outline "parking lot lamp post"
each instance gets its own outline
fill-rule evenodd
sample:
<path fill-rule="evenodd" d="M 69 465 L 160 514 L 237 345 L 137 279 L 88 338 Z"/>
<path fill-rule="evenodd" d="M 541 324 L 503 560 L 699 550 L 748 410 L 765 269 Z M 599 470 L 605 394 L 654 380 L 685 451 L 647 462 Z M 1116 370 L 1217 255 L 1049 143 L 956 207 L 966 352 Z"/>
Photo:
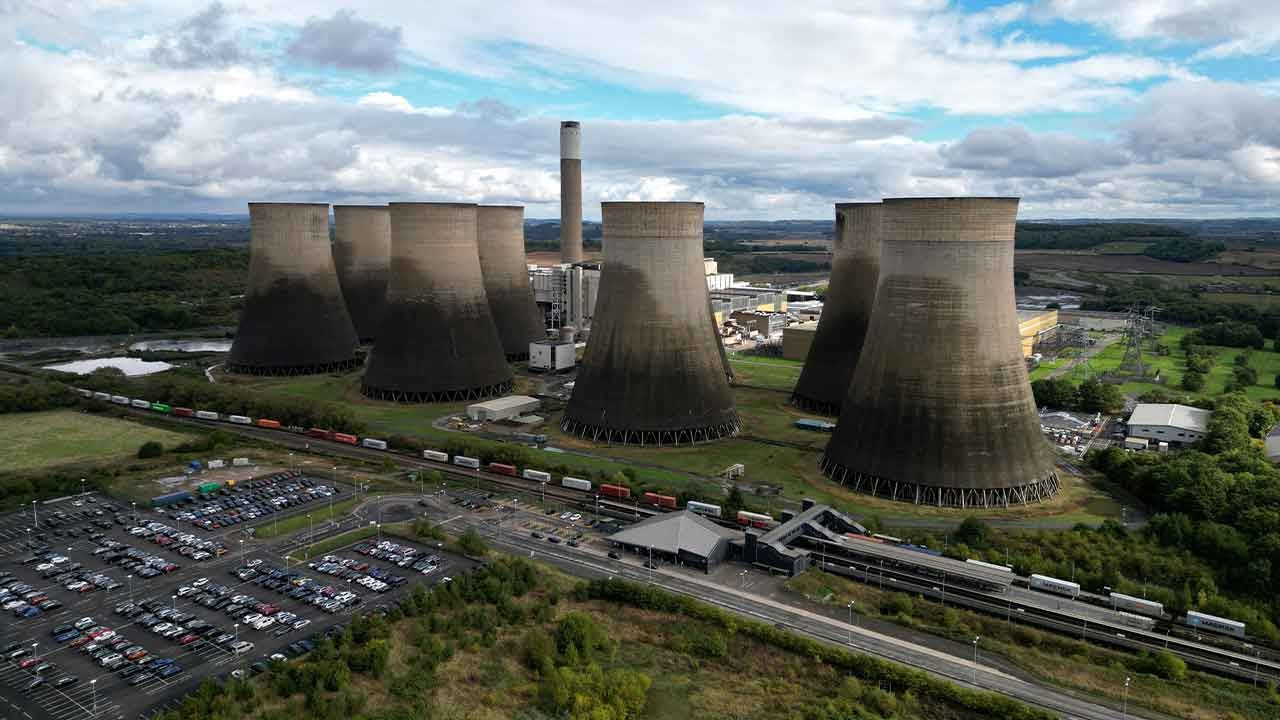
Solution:
<path fill-rule="evenodd" d="M 310 549 L 313 543 L 314 539 L 313 540 L 314 525 L 312 515 L 308 512 L 307 517 L 309 523 L 308 544 L 308 556 L 310 553 Z"/>
<path fill-rule="evenodd" d="M 240 537 L 239 542 L 242 557 L 241 560 L 242 567 L 245 563 L 245 550 L 244 539 Z"/>
<path fill-rule="evenodd" d="M 135 525 L 137 520 L 136 507 L 136 502 L 131 502 L 131 510 L 133 518 Z"/>
<path fill-rule="evenodd" d="M 91 689 L 93 698 L 92 701 L 92 716 L 96 718 L 96 688 L 97 678 L 90 680 Z"/>
<path fill-rule="evenodd" d="M 849 642 L 851 645 L 853 641 L 852 639 L 853 635 L 852 631 L 853 621 L 853 610 L 855 603 L 852 601 L 850 601 L 847 606 L 849 613 Z"/>
<path fill-rule="evenodd" d="M 598 524 L 599 521 L 599 503 L 600 497 L 597 493 L 595 496 L 595 519 Z"/>
<path fill-rule="evenodd" d="M 176 613 L 176 602 L 177 596 L 176 594 L 171 596 L 173 607 L 174 612 Z"/>
<path fill-rule="evenodd" d="M 38 642 L 32 642 L 33 652 L 33 658 L 36 662 L 33 668 L 38 664 L 39 657 L 38 652 Z"/>
<path fill-rule="evenodd" d="M 1122 719 L 1127 720 L 1127 697 L 1131 679 L 1132 678 L 1126 677 L 1124 685 L 1124 690 L 1122 706 Z"/>
<path fill-rule="evenodd" d="M 80 481 L 81 487 L 81 491 L 80 495 L 83 497 L 85 494 L 85 482 L 86 482 L 85 478 L 81 478 Z"/>
<path fill-rule="evenodd" d="M 37 500 L 32 500 L 33 520 L 33 525 L 38 529 Z"/>

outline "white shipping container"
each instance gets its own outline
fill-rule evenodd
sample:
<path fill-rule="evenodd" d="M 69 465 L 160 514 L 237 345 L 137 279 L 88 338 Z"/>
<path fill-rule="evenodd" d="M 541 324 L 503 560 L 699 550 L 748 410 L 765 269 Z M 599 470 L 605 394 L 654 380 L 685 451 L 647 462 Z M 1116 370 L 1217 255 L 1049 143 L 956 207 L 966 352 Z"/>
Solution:
<path fill-rule="evenodd" d="M 88 398 L 92 398 L 94 394 L 91 390 L 85 389 L 79 389 L 78 387 L 77 392 L 83 397 Z"/>
<path fill-rule="evenodd" d="M 93 395 L 94 399 L 105 401 L 110 401 L 111 399 L 110 394 L 103 392 L 94 392 Z"/>
<path fill-rule="evenodd" d="M 478 469 L 480 465 L 479 459 L 462 456 L 455 456 L 453 459 L 453 464 L 463 467 Z"/>
<path fill-rule="evenodd" d="M 1050 592 L 1074 598 L 1078 597 L 1080 590 L 1080 586 L 1076 583 L 1036 574 L 1032 574 L 1029 579 L 1029 586 L 1034 589 Z"/>
<path fill-rule="evenodd" d="M 235 467 L 243 467 L 249 465 L 249 459 L 244 457 L 234 458 L 233 457 L 232 464 Z"/>
<path fill-rule="evenodd" d="M 561 478 L 561 486 L 583 491 L 590 491 L 592 488 L 592 484 L 589 480 L 567 476 Z"/>
<path fill-rule="evenodd" d="M 387 450 L 387 443 L 383 440 L 371 438 L 365 438 L 361 441 L 361 445 L 367 448 L 382 450 Z"/>
<path fill-rule="evenodd" d="M 210 469 L 219 469 L 224 468 L 226 464 L 224 460 L 219 459 L 217 460 L 212 460 L 208 461 L 207 466 Z"/>
<path fill-rule="evenodd" d="M 550 474 L 546 472 L 532 469 L 525 469 L 523 472 L 524 479 L 540 482 L 550 482 L 551 478 Z"/>
<path fill-rule="evenodd" d="M 686 504 L 686 509 L 692 512 L 717 518 L 721 516 L 721 507 L 717 505 L 695 501 L 688 501 Z"/>
<path fill-rule="evenodd" d="M 1118 618 L 1122 623 L 1147 630 L 1151 630 L 1155 624 L 1155 619 L 1122 611 L 1117 612 Z"/>
<path fill-rule="evenodd" d="M 151 405 L 149 401 L 138 399 L 133 399 L 130 404 L 135 408 L 146 409 L 150 409 Z"/>
<path fill-rule="evenodd" d="M 1154 617 L 1163 617 L 1164 611 L 1162 603 L 1157 602 L 1113 592 L 1109 596 L 1114 610 L 1127 610 Z"/>
<path fill-rule="evenodd" d="M 219 418 L 218 413 L 210 411 L 196 411 L 195 416 L 200 419 L 207 420 L 218 420 Z"/>
<path fill-rule="evenodd" d="M 238 415 L 228 415 L 228 421 L 234 424 L 249 425 L 252 423 L 251 419 L 249 417 Z"/>
<path fill-rule="evenodd" d="M 431 450 L 424 450 L 423 455 L 424 459 L 447 463 L 449 459 L 449 457 L 447 453 Z"/>
<path fill-rule="evenodd" d="M 111 403 L 122 405 L 129 405 L 130 401 L 127 397 L 118 395 L 114 395 L 111 399 Z"/>
<path fill-rule="evenodd" d="M 1189 626 L 1226 634 L 1241 638 L 1245 637 L 1245 624 L 1240 622 L 1191 610 L 1187 612 L 1186 623 Z"/>
<path fill-rule="evenodd" d="M 966 559 L 966 563 L 971 564 L 988 569 L 1012 573 L 1012 568 L 1008 566 L 991 563 L 974 559 Z"/>

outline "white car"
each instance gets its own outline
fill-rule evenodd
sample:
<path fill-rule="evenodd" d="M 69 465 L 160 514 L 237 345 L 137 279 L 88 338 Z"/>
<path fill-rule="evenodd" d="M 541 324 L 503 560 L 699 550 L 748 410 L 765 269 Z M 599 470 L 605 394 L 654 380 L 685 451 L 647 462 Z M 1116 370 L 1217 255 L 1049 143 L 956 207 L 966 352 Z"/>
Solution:
<path fill-rule="evenodd" d="M 573 513 L 570 511 L 566 511 L 559 516 L 561 520 L 567 520 L 571 517 Z"/>
<path fill-rule="evenodd" d="M 571 521 L 576 523 L 582 519 L 582 515 L 578 513 L 574 513 L 570 518 Z"/>
<path fill-rule="evenodd" d="M 169 623 L 161 623 L 152 627 L 151 630 L 154 634 L 160 635 L 174 626 Z"/>
<path fill-rule="evenodd" d="M 253 642 L 244 641 L 240 641 L 233 644 L 231 647 L 235 654 L 240 655 L 252 651 L 254 647 Z"/>
<path fill-rule="evenodd" d="M 198 588 L 203 588 L 209 583 L 209 579 L 206 577 L 201 577 L 193 582 L 191 586 Z"/>
<path fill-rule="evenodd" d="M 301 619 L 293 623 L 293 629 L 297 630 L 307 626 L 311 622 L 307 619 Z"/>
<path fill-rule="evenodd" d="M 249 613 L 242 617 L 242 622 L 248 624 L 252 624 L 256 622 L 264 617 L 261 613 Z"/>
<path fill-rule="evenodd" d="M 265 630 L 271 627 L 275 624 L 275 620 L 270 617 L 264 617 L 252 623 L 252 624 L 255 629 L 260 630 Z"/>
<path fill-rule="evenodd" d="M 74 623 L 73 627 L 78 630 L 84 630 L 94 625 L 94 620 L 90 617 L 84 617 Z"/>
<path fill-rule="evenodd" d="M 185 597 L 198 591 L 196 588 L 189 586 L 182 586 L 176 591 L 176 595 L 180 597 Z"/>

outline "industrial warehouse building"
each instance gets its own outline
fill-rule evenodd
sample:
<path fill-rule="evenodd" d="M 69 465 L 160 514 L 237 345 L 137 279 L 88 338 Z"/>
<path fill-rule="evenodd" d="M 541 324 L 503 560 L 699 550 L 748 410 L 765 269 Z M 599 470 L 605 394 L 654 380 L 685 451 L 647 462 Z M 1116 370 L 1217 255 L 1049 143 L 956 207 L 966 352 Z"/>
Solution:
<path fill-rule="evenodd" d="M 492 422 L 509 419 L 532 412 L 540 408 L 540 401 L 532 397 L 520 395 L 511 395 L 479 403 L 469 405 L 466 410 L 468 416 L 471 420 Z"/>
<path fill-rule="evenodd" d="M 1136 406 L 1128 421 L 1128 436 L 1155 442 L 1168 442 L 1170 447 L 1178 447 L 1192 443 L 1202 438 L 1207 431 L 1207 424 L 1213 412 L 1185 405 L 1171 404 L 1142 403 Z"/>
<path fill-rule="evenodd" d="M 1019 309 L 1017 313 L 1023 358 L 1027 358 L 1034 354 L 1038 345 L 1052 340 L 1056 336 L 1059 323 L 1059 313 L 1058 309 L 1038 310 L 1027 310 Z"/>
<path fill-rule="evenodd" d="M 803 538 L 818 542 L 825 541 L 838 544 L 846 533 L 866 534 L 866 528 L 846 515 L 828 506 L 815 504 L 813 500 L 805 498 L 800 513 L 788 518 L 786 513 L 782 523 L 761 535 L 758 530 L 747 530 L 732 541 L 732 557 L 749 564 L 789 576 L 797 575 L 809 568 L 812 550 L 791 547 Z"/>
<path fill-rule="evenodd" d="M 655 516 L 634 524 L 608 538 L 610 543 L 619 548 L 645 556 L 652 552 L 654 561 L 678 564 L 697 568 L 709 573 L 726 558 L 731 540 L 738 537 L 739 533 L 720 526 L 701 516 L 685 510 Z"/>
<path fill-rule="evenodd" d="M 799 361 L 804 361 L 808 354 L 817 330 L 818 325 L 816 321 L 792 324 L 783 330 L 782 354 L 785 359 Z"/>
<path fill-rule="evenodd" d="M 731 319 L 749 332 L 755 332 L 767 338 L 781 333 L 785 327 L 786 317 L 785 313 L 775 313 L 753 310 L 749 311 L 736 311 L 731 314 Z"/>

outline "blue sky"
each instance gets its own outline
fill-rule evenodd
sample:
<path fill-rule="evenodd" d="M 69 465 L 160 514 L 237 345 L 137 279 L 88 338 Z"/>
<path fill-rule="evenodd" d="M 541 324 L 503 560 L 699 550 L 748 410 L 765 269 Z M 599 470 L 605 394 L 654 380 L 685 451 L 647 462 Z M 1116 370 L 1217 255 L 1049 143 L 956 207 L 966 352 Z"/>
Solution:
<path fill-rule="evenodd" d="M 532 218 L 558 215 L 557 132 L 560 118 L 583 121 L 586 214 L 597 218 L 599 200 L 702 200 L 713 219 L 829 217 L 832 202 L 910 195 L 1014 194 L 1023 197 L 1023 217 L 1275 216 L 1280 171 L 1280 4 L 1222 0 L 1032 0 L 1028 2 L 822 1 L 773 4 L 652 2 L 641 13 L 629 2 L 567 3 L 519 0 L 499 6 L 468 0 L 419 7 L 389 0 L 186 4 L 141 0 L 122 6 L 112 0 L 16 0 L 0 9 L 0 94 L 14 110 L 0 125 L 0 211 L 240 211 L 249 200 L 296 199 L 363 202 L 408 199 L 520 203 Z"/>

